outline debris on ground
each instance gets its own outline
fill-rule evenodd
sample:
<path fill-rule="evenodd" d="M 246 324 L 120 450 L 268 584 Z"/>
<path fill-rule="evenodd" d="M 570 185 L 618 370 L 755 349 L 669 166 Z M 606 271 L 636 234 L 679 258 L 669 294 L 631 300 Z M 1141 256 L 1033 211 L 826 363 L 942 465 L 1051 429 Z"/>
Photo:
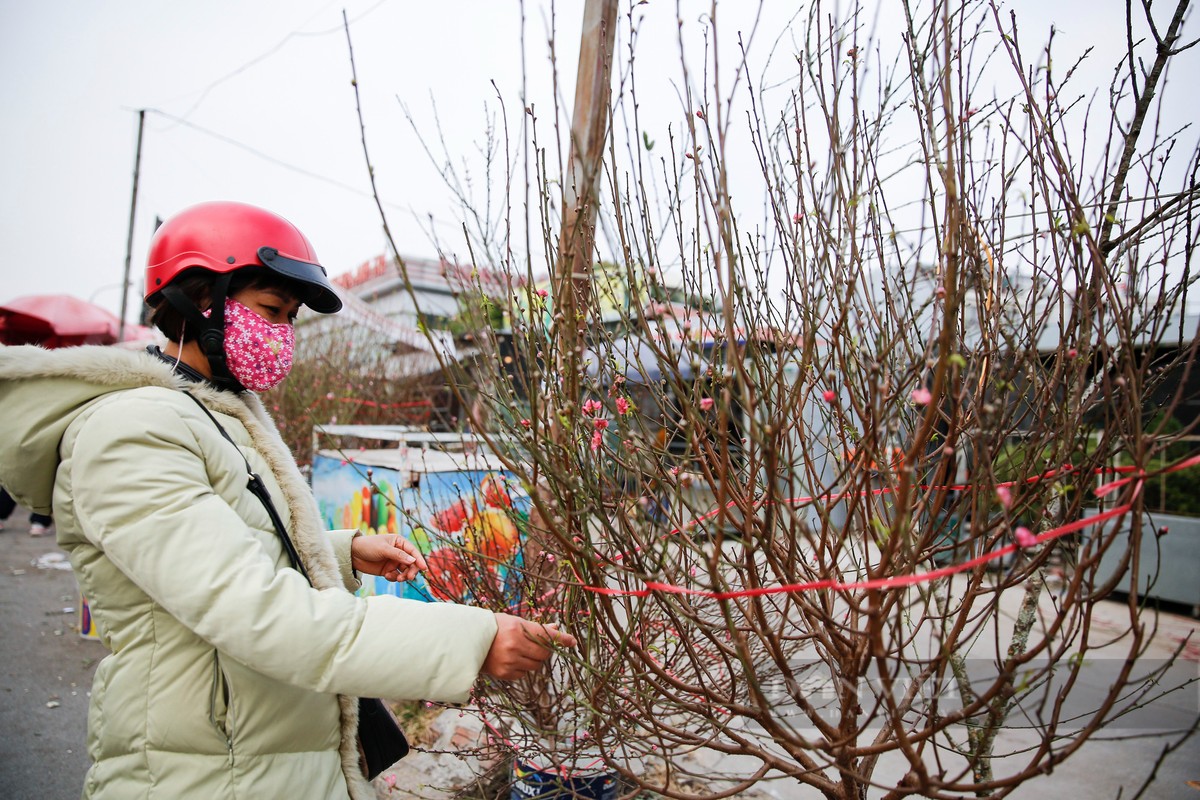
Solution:
<path fill-rule="evenodd" d="M 44 570 L 49 569 L 69 571 L 72 569 L 66 554 L 60 551 L 54 551 L 43 554 L 30 563 L 37 568 Z"/>

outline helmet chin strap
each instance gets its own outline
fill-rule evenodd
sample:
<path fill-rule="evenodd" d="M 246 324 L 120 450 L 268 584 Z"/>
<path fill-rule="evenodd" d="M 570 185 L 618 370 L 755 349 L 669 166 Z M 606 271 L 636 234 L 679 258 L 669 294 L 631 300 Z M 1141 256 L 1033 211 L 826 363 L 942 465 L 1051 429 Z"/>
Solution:
<path fill-rule="evenodd" d="M 212 375 L 209 381 L 219 388 L 240 392 L 245 390 L 241 383 L 229 372 L 224 347 L 225 326 L 224 315 L 225 303 L 232 274 L 224 273 L 216 276 L 210 292 L 211 303 L 209 316 L 205 316 L 190 298 L 176 285 L 170 284 L 160 290 L 165 300 L 189 322 L 196 326 L 198 345 L 208 361 Z"/>

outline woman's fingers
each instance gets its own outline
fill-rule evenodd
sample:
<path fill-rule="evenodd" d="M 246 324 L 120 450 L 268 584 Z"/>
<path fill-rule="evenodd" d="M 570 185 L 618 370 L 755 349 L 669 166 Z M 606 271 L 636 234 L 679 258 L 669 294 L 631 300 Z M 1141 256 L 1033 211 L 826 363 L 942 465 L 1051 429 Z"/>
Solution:
<path fill-rule="evenodd" d="M 569 647 L 576 645 L 576 639 L 569 634 L 559 630 L 555 624 L 546 625 L 530 622 L 508 614 L 496 613 L 497 632 L 481 671 L 502 680 L 516 680 L 539 668 L 552 654 L 551 645 Z"/>
<path fill-rule="evenodd" d="M 427 569 L 427 563 L 424 557 L 414 543 L 407 539 L 401 536 L 397 536 L 394 544 L 397 549 L 401 551 L 401 561 L 406 564 L 415 565 L 418 571 Z"/>
<path fill-rule="evenodd" d="M 549 636 L 550 641 L 556 645 L 564 647 L 575 647 L 577 643 L 576 637 L 564 631 L 560 630 L 557 623 L 550 623 L 544 626 Z"/>

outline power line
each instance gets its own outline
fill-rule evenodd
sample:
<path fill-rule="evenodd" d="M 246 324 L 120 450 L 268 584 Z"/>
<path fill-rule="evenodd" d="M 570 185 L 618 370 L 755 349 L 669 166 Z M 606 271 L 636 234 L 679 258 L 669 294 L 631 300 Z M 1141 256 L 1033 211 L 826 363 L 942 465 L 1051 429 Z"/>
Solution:
<path fill-rule="evenodd" d="M 366 199 L 374 200 L 375 196 L 370 192 L 339 180 L 284 161 L 236 139 L 157 109 L 145 109 L 146 113 L 155 114 L 246 152 L 269 163 L 311 179 L 331 185 Z M 380 203 L 389 208 L 410 214 L 415 218 L 428 220 L 430 224 L 456 232 L 460 229 L 458 224 L 441 220 L 427 212 L 419 212 L 410 204 L 406 205 L 380 199 Z"/>
<path fill-rule="evenodd" d="M 341 24 L 334 27 L 320 31 L 308 32 L 298 32 L 293 35 L 305 37 L 317 37 L 332 34 L 343 34 L 344 28 Z M 348 24 L 352 25 L 366 17 L 372 13 L 388 0 L 380 0 L 358 16 L 348 20 Z"/>
<path fill-rule="evenodd" d="M 228 73 L 214 80 L 198 91 L 199 96 L 177 121 L 182 124 L 203 102 L 212 90 L 272 56 L 279 51 L 293 38 L 314 38 L 342 32 L 344 28 L 340 25 L 333 28 L 309 32 L 297 29 L 290 32 L 271 48 L 252 58 Z M 381 6 L 387 0 L 380 0 L 347 24 L 352 24 L 368 16 Z M 301 24 L 301 28 L 334 4 L 330 1 L 312 14 Z M 197 93 L 189 92 L 167 100 L 168 104 Z"/>
<path fill-rule="evenodd" d="M 280 159 L 233 138 L 157 109 L 149 108 L 145 112 L 159 115 L 176 123 L 235 147 L 275 165 L 312 179 L 329 184 L 367 199 L 375 199 L 372 193 L 341 181 Z M 396 210 L 417 213 L 411 205 L 404 205 L 381 199 L 380 202 Z"/>
<path fill-rule="evenodd" d="M 147 112 L 159 115 L 175 123 L 189 128 L 249 153 L 273 164 L 305 176 L 340 188 L 366 198 L 372 198 L 371 193 L 346 183 L 282 160 L 226 135 L 193 123 L 185 119 L 154 108 L 148 108 Z M 402 206 L 384 202 L 400 210 L 407 210 Z"/>

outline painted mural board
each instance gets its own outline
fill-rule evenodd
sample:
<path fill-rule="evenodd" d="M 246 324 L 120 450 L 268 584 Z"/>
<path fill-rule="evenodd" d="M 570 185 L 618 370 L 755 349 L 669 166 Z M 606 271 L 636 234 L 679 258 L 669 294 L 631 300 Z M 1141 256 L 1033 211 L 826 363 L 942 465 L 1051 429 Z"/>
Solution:
<path fill-rule="evenodd" d="M 530 506 L 529 495 L 494 456 L 423 450 L 391 450 L 358 452 L 352 462 L 333 451 L 322 451 L 314 457 L 311 484 L 327 529 L 359 529 L 366 535 L 397 532 L 412 541 L 426 558 L 430 568 L 411 583 L 394 583 L 377 576 L 364 576 L 359 595 L 388 594 L 425 601 L 444 600 L 457 602 L 488 601 L 489 606 L 499 601 L 512 605 L 518 602 L 523 536 Z"/>
<path fill-rule="evenodd" d="M 81 589 L 78 592 L 78 628 L 81 637 L 88 640 L 101 641 L 101 637 L 96 627 L 95 622 L 90 609 L 90 605 L 87 600 L 82 594 Z"/>

